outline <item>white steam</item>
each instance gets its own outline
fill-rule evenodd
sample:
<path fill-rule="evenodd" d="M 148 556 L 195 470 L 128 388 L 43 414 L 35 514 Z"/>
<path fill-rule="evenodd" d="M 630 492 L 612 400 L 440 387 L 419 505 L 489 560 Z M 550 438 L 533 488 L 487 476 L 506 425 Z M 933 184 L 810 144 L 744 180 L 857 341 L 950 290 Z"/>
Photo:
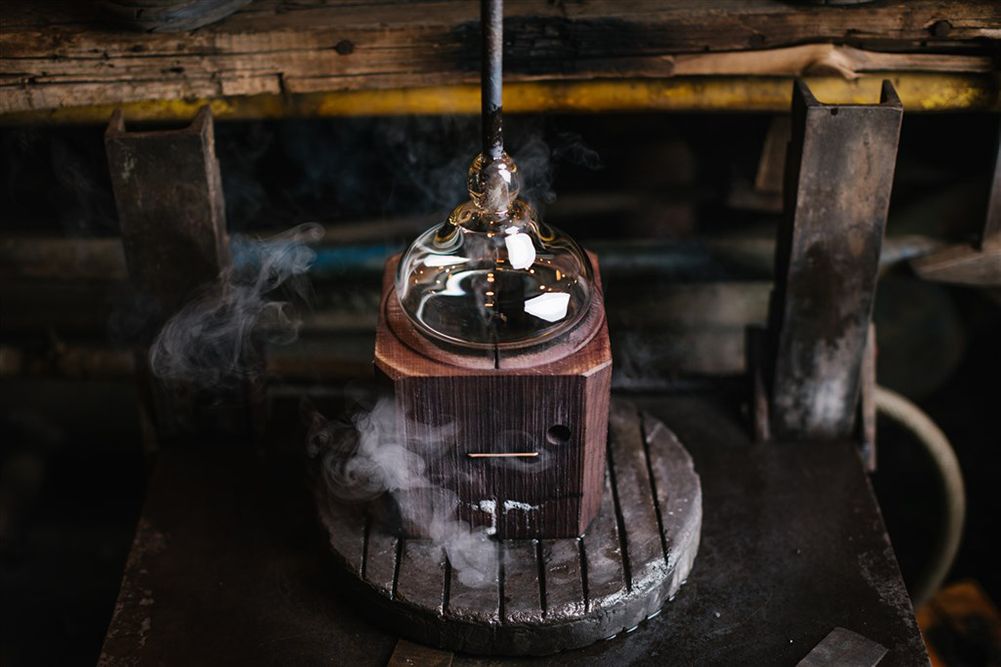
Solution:
<path fill-rule="evenodd" d="M 153 374 L 163 379 L 188 381 L 200 386 L 217 386 L 263 373 L 263 358 L 259 350 L 268 343 L 287 344 L 296 340 L 301 323 L 291 312 L 289 300 L 306 300 L 309 285 L 304 276 L 317 256 L 308 244 L 320 241 L 325 231 L 318 224 L 303 224 L 271 238 L 260 240 L 234 236 L 230 244 L 234 263 L 220 275 L 218 282 L 206 288 L 168 321 L 151 346 L 149 356 Z"/>
<path fill-rule="evenodd" d="M 459 501 L 455 493 L 431 482 L 426 475 L 425 456 L 435 454 L 427 448 L 447 441 L 453 427 L 445 425 L 420 442 L 405 442 L 394 402 L 391 398 L 382 398 L 369 410 L 360 411 L 350 422 L 336 423 L 327 420 L 315 410 L 309 410 L 310 426 L 307 441 L 307 453 L 320 462 L 320 481 L 331 498 L 349 502 L 371 501 L 386 493 L 392 497 L 403 522 L 443 549 L 462 584 L 471 587 L 487 586 L 496 581 L 498 564 L 496 546 L 489 538 L 487 529 L 474 530 L 466 522 L 455 519 Z"/>

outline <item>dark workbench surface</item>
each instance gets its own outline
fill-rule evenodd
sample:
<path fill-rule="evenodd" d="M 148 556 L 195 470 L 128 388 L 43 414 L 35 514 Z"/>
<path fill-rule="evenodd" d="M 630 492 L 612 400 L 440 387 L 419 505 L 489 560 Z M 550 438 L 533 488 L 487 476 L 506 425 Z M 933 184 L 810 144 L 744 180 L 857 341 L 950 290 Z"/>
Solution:
<path fill-rule="evenodd" d="M 692 454 L 704 488 L 703 542 L 691 579 L 665 611 L 630 634 L 578 651 L 528 662 L 564 665 L 794 665 L 836 626 L 848 628 L 890 648 L 880 667 L 927 664 L 922 641 L 874 498 L 855 452 L 846 444 L 752 445 L 736 416 L 717 402 L 689 396 L 637 401 L 675 430 Z M 328 555 L 298 466 L 284 466 L 248 451 L 172 451 L 160 453 L 100 664 L 279 664 L 385 665 L 398 639 L 383 631 L 343 594 L 336 566 Z M 513 664 L 517 661 L 456 656 L 457 665 Z"/>

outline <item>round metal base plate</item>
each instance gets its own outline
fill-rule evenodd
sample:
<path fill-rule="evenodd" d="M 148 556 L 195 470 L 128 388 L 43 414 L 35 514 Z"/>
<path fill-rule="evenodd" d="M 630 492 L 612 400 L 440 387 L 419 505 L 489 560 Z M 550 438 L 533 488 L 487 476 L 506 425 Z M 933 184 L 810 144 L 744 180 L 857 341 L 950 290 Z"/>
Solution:
<path fill-rule="evenodd" d="M 657 615 L 687 579 L 698 549 L 702 515 L 700 482 L 687 451 L 664 424 L 623 401 L 613 401 L 610 416 L 607 478 L 601 511 L 584 536 L 571 539 L 498 541 L 498 576 L 486 586 L 464 586 L 437 543 L 394 536 L 364 514 L 360 506 L 346 506 L 320 494 L 320 516 L 330 536 L 330 545 L 339 562 L 348 569 L 361 592 L 356 603 L 373 607 L 378 617 L 407 639 L 446 649 L 474 654 L 541 655 L 584 646 L 634 628 L 645 619 Z"/>

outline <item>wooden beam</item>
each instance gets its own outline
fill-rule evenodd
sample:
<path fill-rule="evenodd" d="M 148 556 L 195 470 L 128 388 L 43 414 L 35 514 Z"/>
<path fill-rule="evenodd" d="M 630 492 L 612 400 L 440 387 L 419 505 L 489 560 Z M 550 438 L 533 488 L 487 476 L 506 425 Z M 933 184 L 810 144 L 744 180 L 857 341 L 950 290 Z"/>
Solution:
<path fill-rule="evenodd" d="M 473 84 L 403 89 L 348 91 L 294 95 L 264 95 L 209 98 L 174 98 L 115 104 L 99 104 L 0 114 L 0 125 L 25 124 L 104 123 L 118 107 L 135 121 L 174 121 L 190 119 L 201 106 L 208 105 L 218 120 L 239 120 L 263 118 L 470 114 L 479 113 L 479 88 Z M 687 77 L 670 79 L 520 82 L 505 85 L 505 112 L 509 114 L 549 112 L 576 113 L 666 111 L 721 111 L 788 112 L 792 79 L 787 77 Z M 889 75 L 907 112 L 1001 111 L 998 81 L 993 75 L 931 74 L 918 73 Z M 805 79 L 820 99 L 837 104 L 863 103 L 877 96 L 883 77 L 867 76 L 850 81 L 837 77 L 809 77 Z"/>
<path fill-rule="evenodd" d="M 425 87 L 477 81 L 480 37 L 475 3 L 443 0 L 417 3 L 397 1 L 302 3 L 267 0 L 256 1 L 221 22 L 190 33 L 142 33 L 110 28 L 93 3 L 0 1 L 4 25 L 0 40 L 0 113 L 165 99 L 186 99 Z M 505 75 L 510 82 L 546 79 L 657 78 L 688 75 L 799 75 L 823 70 L 851 78 L 870 71 L 978 73 L 990 69 L 990 40 L 1001 38 L 1001 5 L 989 0 L 890 0 L 860 8 L 809 6 L 771 0 L 731 0 L 709 3 L 694 0 L 617 2 L 605 0 L 578 3 L 525 0 L 507 3 Z"/>

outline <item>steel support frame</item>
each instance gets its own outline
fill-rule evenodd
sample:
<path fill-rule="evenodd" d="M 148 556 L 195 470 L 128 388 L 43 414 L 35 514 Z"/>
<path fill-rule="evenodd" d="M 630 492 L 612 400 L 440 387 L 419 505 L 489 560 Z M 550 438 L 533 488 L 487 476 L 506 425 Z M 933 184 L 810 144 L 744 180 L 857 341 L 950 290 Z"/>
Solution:
<path fill-rule="evenodd" d="M 784 221 L 778 235 L 776 251 L 776 284 L 770 312 L 771 381 L 767 432 L 776 439 L 819 440 L 853 439 L 867 441 L 859 431 L 859 401 L 865 360 L 870 327 L 880 255 L 893 180 L 903 108 L 890 81 L 884 81 L 878 105 L 828 105 L 817 101 L 804 81 L 793 86 L 792 129 L 786 172 Z M 866 455 L 872 459 L 871 442 Z"/>
<path fill-rule="evenodd" d="M 135 294 L 135 309 L 141 323 L 133 342 L 140 393 L 140 407 L 147 449 L 170 443 L 216 440 L 254 440 L 260 425 L 261 388 L 248 381 L 224 388 L 200 388 L 183 381 L 160 381 L 152 376 L 148 361 L 148 347 L 166 321 L 203 288 L 213 285 L 231 264 L 219 163 L 215 155 L 213 117 L 208 107 L 203 107 L 186 128 L 128 131 L 121 109 L 113 114 L 105 134 L 105 143 L 129 279 Z"/>

